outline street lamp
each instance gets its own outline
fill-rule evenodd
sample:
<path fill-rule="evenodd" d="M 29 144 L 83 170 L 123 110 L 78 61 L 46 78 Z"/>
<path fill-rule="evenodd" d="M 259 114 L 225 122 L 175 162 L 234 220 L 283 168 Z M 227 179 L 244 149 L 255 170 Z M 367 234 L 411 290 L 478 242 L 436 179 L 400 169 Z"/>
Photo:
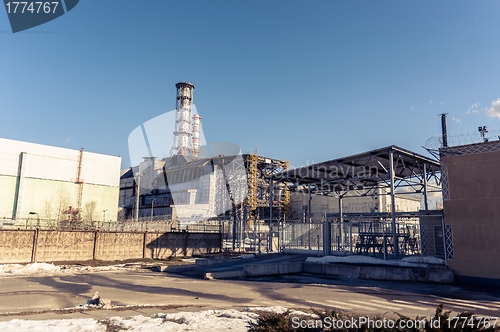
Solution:
<path fill-rule="evenodd" d="M 28 223 L 30 219 L 31 216 L 34 215 L 38 215 L 38 213 L 34 212 L 29 212 L 29 215 L 27 220 L 26 221 L 26 229 L 28 229 Z M 39 225 L 39 220 L 38 218 L 38 223 L 37 228 Z M 31 227 L 31 224 L 30 225 Z"/>

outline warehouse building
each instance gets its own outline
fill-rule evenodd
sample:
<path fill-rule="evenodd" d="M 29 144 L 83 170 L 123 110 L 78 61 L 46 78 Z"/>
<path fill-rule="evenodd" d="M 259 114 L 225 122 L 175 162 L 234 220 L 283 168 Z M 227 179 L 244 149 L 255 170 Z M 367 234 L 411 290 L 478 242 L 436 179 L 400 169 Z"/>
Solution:
<path fill-rule="evenodd" d="M 74 150 L 26 142 L 0 138 L 0 219 L 4 224 L 11 224 L 15 225 L 17 221 L 31 218 L 50 225 L 66 220 L 80 222 L 101 220 L 114 221 L 117 217 L 121 158 L 79 150 Z"/>
<path fill-rule="evenodd" d="M 482 143 L 440 148 L 443 183 L 443 196 L 444 214 L 446 225 L 445 231 L 446 249 L 449 267 L 454 270 L 457 280 L 467 282 L 498 285 L 500 281 L 500 267 L 498 255 L 500 248 L 499 236 L 500 232 L 500 198 L 498 187 L 500 180 L 498 176 L 500 169 L 500 140 Z"/>

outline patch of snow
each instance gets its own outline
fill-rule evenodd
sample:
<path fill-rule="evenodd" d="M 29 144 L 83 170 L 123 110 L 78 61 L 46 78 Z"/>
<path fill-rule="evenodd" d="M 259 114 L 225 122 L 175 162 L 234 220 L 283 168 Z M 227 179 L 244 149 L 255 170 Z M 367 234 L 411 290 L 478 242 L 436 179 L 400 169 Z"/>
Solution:
<path fill-rule="evenodd" d="M 111 271 L 123 269 L 127 269 L 123 264 L 117 265 L 92 267 L 90 266 L 79 266 L 67 265 L 57 266 L 51 263 L 31 263 L 29 264 L 0 264 L 0 278 L 11 277 L 34 276 L 54 276 L 81 273 L 94 272 Z M 132 267 L 131 269 L 136 269 L 136 267 Z"/>
<path fill-rule="evenodd" d="M 259 316 L 254 313 L 246 313 L 230 309 L 232 310 L 209 310 L 198 312 L 183 312 L 167 314 L 160 313 L 150 317 L 146 317 L 141 315 L 125 317 L 112 317 L 106 320 L 104 324 L 124 330 L 131 331 L 219 331 L 225 331 L 227 330 L 244 332 L 248 330 L 248 322 L 255 319 Z"/>
<path fill-rule="evenodd" d="M 101 331 L 106 332 L 106 326 L 91 318 L 86 319 L 71 319 L 49 320 L 23 320 L 15 319 L 13 320 L 0 322 L 0 329 L 3 331 L 29 331 L 33 332 L 40 331 L 61 331 L 82 332 L 87 331 L 91 332 L 95 331 L 99 332 Z"/>
<path fill-rule="evenodd" d="M 72 319 L 50 320 L 21 320 L 17 319 L 0 322 L 0 329 L 4 331 L 77 331 L 106 331 L 107 329 L 119 331 L 149 331 L 153 332 L 160 331 L 205 331 L 209 332 L 214 331 L 226 331 L 247 332 L 249 322 L 255 322 L 259 314 L 251 311 L 284 313 L 289 309 L 282 307 L 275 306 L 273 307 L 250 307 L 242 311 L 232 309 L 208 310 L 197 312 L 182 312 L 166 314 L 160 313 L 147 317 L 142 315 L 122 317 L 113 317 L 99 321 L 94 319 Z M 290 311 L 298 315 L 312 315 L 296 311 Z"/>
<path fill-rule="evenodd" d="M 186 259 L 181 259 L 181 261 L 190 263 L 194 263 L 196 262 L 196 258 L 184 258 Z"/>
<path fill-rule="evenodd" d="M 27 265 L 15 264 L 4 264 L 0 265 L 0 276 L 11 275 L 31 275 L 52 273 L 61 271 L 60 267 L 53 264 L 43 263 L 32 263 Z"/>
<path fill-rule="evenodd" d="M 283 313 L 287 311 L 288 309 L 284 307 L 278 306 L 271 306 L 267 307 L 257 306 L 255 307 L 246 307 L 245 310 L 246 311 L 268 312 L 271 313 Z"/>
<path fill-rule="evenodd" d="M 275 306 L 263 307 L 256 306 L 258 307 L 247 307 L 246 306 L 245 311 L 265 312 L 272 313 L 284 313 L 290 310 L 290 314 L 294 316 L 306 316 L 317 317 L 317 315 L 309 313 L 303 312 L 304 311 L 291 310 L 287 308 L 279 306 Z"/>

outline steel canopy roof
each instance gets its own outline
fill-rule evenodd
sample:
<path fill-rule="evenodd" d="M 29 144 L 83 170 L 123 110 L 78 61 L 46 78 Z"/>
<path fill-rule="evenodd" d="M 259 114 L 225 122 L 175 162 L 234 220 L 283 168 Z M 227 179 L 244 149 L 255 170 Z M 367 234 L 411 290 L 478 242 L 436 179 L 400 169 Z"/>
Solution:
<path fill-rule="evenodd" d="M 358 191 L 357 195 L 374 194 L 369 192 L 380 187 L 386 187 L 391 184 L 390 166 L 391 156 L 394 169 L 395 188 L 409 186 L 413 188 L 412 192 L 421 193 L 425 183 L 433 178 L 438 186 L 441 178 L 436 176 L 441 170 L 439 162 L 405 149 L 394 145 L 374 150 L 306 166 L 286 171 L 272 176 L 277 181 L 291 183 L 290 188 L 296 188 L 300 186 L 314 187 L 316 191 L 321 191 L 325 194 L 332 192 L 343 195 L 352 190 Z"/>

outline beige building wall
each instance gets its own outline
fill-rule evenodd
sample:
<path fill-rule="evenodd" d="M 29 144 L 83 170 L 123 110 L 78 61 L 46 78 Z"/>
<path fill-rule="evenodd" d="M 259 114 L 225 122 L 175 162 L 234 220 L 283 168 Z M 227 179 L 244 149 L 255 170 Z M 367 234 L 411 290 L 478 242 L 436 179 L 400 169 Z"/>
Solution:
<path fill-rule="evenodd" d="M 385 195 L 370 196 L 348 197 L 344 198 L 342 202 L 342 208 L 344 213 L 356 213 L 391 212 L 391 204 L 390 195 Z M 335 197 L 316 195 L 311 195 L 311 208 L 313 221 L 321 221 L 323 217 L 324 213 L 339 213 L 339 199 Z M 295 192 L 290 192 L 290 219 L 295 220 L 303 219 L 304 207 L 308 207 L 308 198 L 307 194 Z M 396 212 L 415 212 L 420 210 L 421 206 L 420 199 L 407 195 L 396 196 Z"/>
<path fill-rule="evenodd" d="M 106 220 L 116 220 L 118 209 L 119 182 L 121 157 L 117 157 L 93 153 L 0 138 L 0 219 L 23 219 L 28 218 L 55 219 L 62 210 L 76 209 L 78 205 L 79 192 L 81 187 L 81 198 L 82 218 L 86 211 L 86 204 L 95 202 L 93 220 L 103 220 L 103 210 L 106 210 Z M 78 183 L 78 172 L 82 184 Z"/>
<path fill-rule="evenodd" d="M 441 160 L 445 182 L 443 190 L 444 216 L 445 224 L 451 225 L 453 239 L 454 259 L 449 260 L 449 267 L 454 270 L 457 277 L 492 279 L 500 280 L 500 239 L 500 141 L 493 142 L 443 149 Z"/>

